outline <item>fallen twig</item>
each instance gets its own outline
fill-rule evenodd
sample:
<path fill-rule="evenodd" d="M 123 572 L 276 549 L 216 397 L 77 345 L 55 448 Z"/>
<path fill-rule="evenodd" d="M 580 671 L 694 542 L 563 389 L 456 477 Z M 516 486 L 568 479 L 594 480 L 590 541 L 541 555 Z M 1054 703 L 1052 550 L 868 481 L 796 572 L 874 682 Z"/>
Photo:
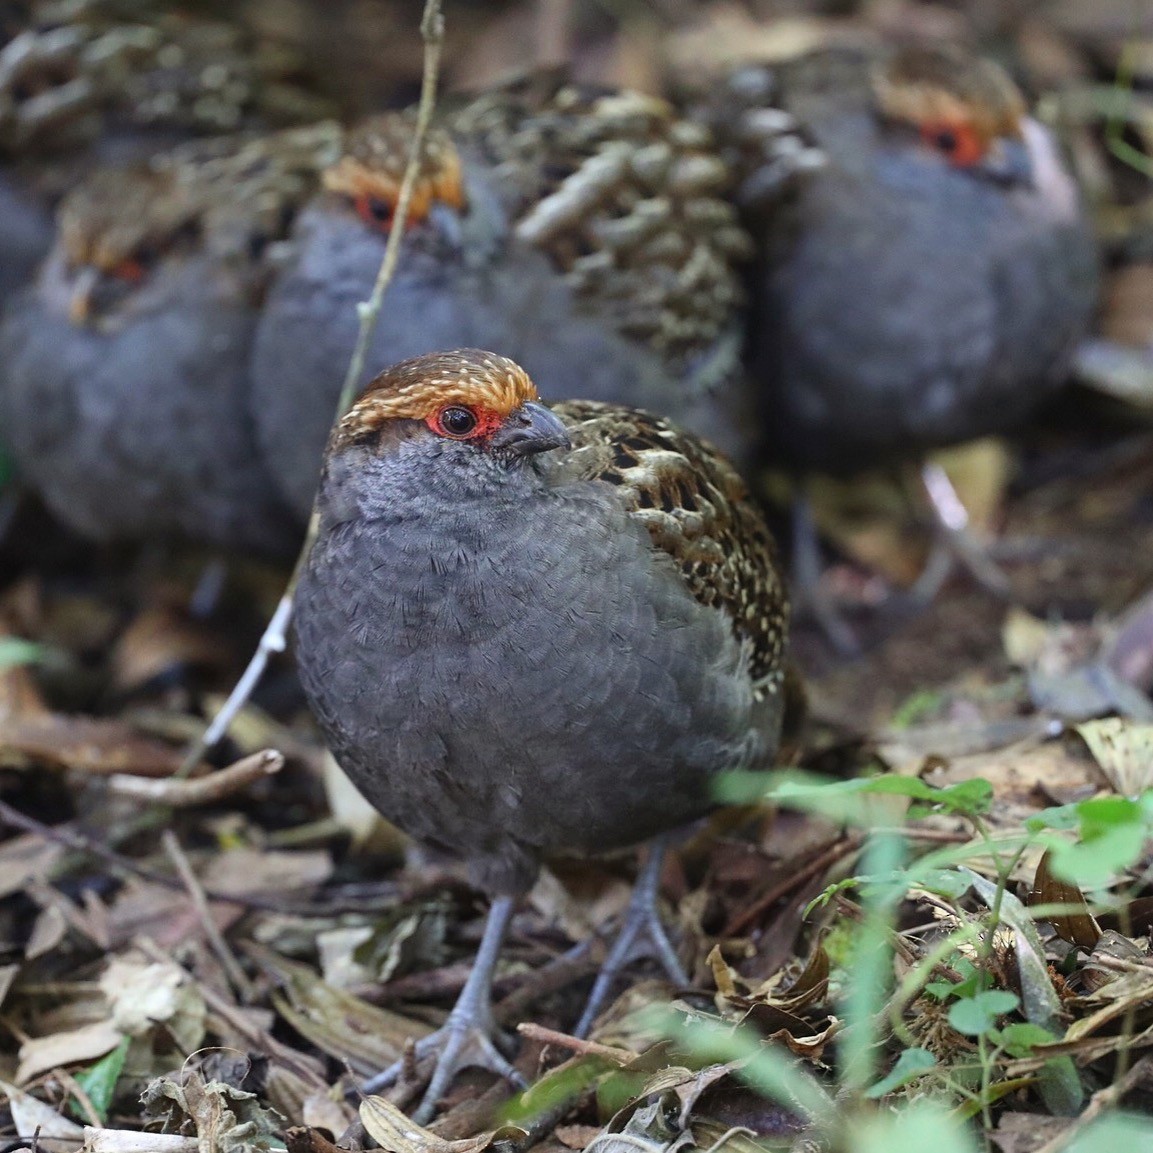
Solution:
<path fill-rule="evenodd" d="M 215 922 L 205 894 L 173 830 L 165 830 L 162 836 L 162 843 L 192 901 L 211 949 L 227 975 L 229 981 L 244 1002 L 251 1002 L 254 992 L 252 983 L 248 978 Z"/>
<path fill-rule="evenodd" d="M 279 772 L 285 763 L 283 754 L 271 749 L 265 749 L 242 759 L 225 768 L 202 777 L 189 780 L 173 777 L 157 779 L 144 778 L 129 774 L 113 774 L 108 780 L 108 788 L 118 796 L 177 809 L 215 803 L 242 790 L 256 781 Z"/>
<path fill-rule="evenodd" d="M 517 1027 L 517 1031 L 527 1038 L 544 1044 L 553 1045 L 571 1052 L 583 1055 L 600 1057 L 622 1067 L 638 1059 L 638 1054 L 629 1050 L 605 1045 L 577 1037 L 530 1022 L 524 1022 Z"/>
<path fill-rule="evenodd" d="M 441 0 L 426 0 L 420 28 L 425 47 L 422 86 L 415 129 L 384 255 L 370 298 L 358 305 L 358 338 L 345 375 L 333 423 L 339 420 L 349 407 L 362 374 L 372 332 L 378 320 L 386 290 L 394 277 L 427 132 L 435 109 L 444 27 Z M 300 573 L 317 534 L 317 522 L 314 510 L 306 536 L 284 592 L 247 668 L 201 738 L 190 748 L 176 776 L 187 776 L 208 750 L 221 740 L 261 679 L 271 655 L 285 651 L 294 595 Z"/>

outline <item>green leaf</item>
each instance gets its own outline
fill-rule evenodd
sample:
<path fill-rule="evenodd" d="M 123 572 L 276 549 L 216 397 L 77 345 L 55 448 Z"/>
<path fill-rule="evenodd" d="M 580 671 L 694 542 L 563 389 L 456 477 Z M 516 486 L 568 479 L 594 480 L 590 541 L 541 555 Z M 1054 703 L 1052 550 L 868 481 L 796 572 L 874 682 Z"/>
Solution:
<path fill-rule="evenodd" d="M 852 1153 L 923 1153 L 927 1148 L 936 1153 L 977 1153 L 978 1146 L 972 1132 L 959 1122 L 949 1109 L 930 1101 L 918 1101 L 913 1105 L 894 1113 L 879 1113 L 867 1119 L 848 1145 Z"/>
<path fill-rule="evenodd" d="M 106 1122 L 118 1081 L 132 1040 L 126 1036 L 116 1048 L 91 1066 L 75 1075 L 75 1081 L 88 1097 L 102 1124 Z M 74 1100 L 71 1107 L 74 1114 L 87 1121 L 87 1115 Z"/>
<path fill-rule="evenodd" d="M 1100 1117 L 1075 1137 L 1063 1153 L 1117 1153 L 1121 1150 L 1133 1153 L 1149 1153 L 1153 1146 L 1149 1117 L 1130 1113 L 1116 1112 Z"/>
<path fill-rule="evenodd" d="M 1080 821 L 1077 803 L 1043 809 L 1026 820 L 1025 827 L 1029 832 L 1036 833 L 1045 829 L 1070 830 L 1077 828 Z"/>
<path fill-rule="evenodd" d="M 1019 1003 L 1017 995 L 1001 990 L 989 990 L 958 1001 L 950 1007 L 948 1015 L 949 1023 L 956 1031 L 966 1035 L 979 1036 L 988 1032 L 994 1027 L 998 1016 L 1016 1009 Z"/>
<path fill-rule="evenodd" d="M 935 1068 L 937 1063 L 931 1052 L 922 1048 L 911 1048 L 903 1051 L 887 1076 L 868 1089 L 863 1096 L 873 1099 L 879 1098 L 898 1089 Z"/>
<path fill-rule="evenodd" d="M 958 899 L 970 888 L 970 880 L 955 869 L 927 869 L 922 872 L 914 868 L 910 872 L 910 881 L 930 893 L 952 899 Z"/>
<path fill-rule="evenodd" d="M 1073 845 L 1058 845 L 1054 847 L 1051 859 L 1052 873 L 1059 878 L 1091 889 L 1103 887 L 1112 881 L 1118 873 L 1131 866 L 1140 859 L 1148 833 L 1143 822 L 1115 826 L 1089 840 Z"/>
<path fill-rule="evenodd" d="M 1051 864 L 1054 875 L 1063 880 L 1074 882 L 1088 888 L 1096 888 L 1106 885 L 1121 871 L 1131 866 L 1138 860 L 1153 825 L 1153 810 L 1143 797 L 1139 802 L 1120 796 L 1106 796 L 1043 811 L 1026 823 L 1034 834 L 1046 828 L 1065 830 L 1079 827 L 1080 843 L 1072 845 L 1060 840 L 1053 840 Z"/>
<path fill-rule="evenodd" d="M 0 672 L 4 672 L 12 668 L 39 663 L 43 658 L 46 652 L 45 647 L 37 643 L 13 636 L 0 637 Z"/>
<path fill-rule="evenodd" d="M 875 796 L 900 796 L 916 801 L 918 812 L 934 809 L 971 815 L 987 811 L 992 802 L 992 786 L 981 778 L 969 780 L 944 788 L 934 788 L 918 778 L 888 774 L 845 781 L 831 781 L 813 775 L 791 772 L 762 774 L 736 773 L 721 774 L 714 788 L 714 798 L 725 803 L 745 803 L 757 800 L 766 800 L 837 820 L 869 826 L 877 824 L 879 815 L 866 799 Z"/>
<path fill-rule="evenodd" d="M 988 979 L 986 974 L 966 959 L 961 957 L 956 959 L 952 967 L 962 975 L 962 980 L 954 983 L 945 981 L 930 982 L 924 989 L 941 1002 L 951 996 L 962 998 L 970 998 L 984 991 Z"/>
<path fill-rule="evenodd" d="M 946 700 L 946 696 L 942 691 L 922 689 L 914 692 L 898 705 L 889 722 L 889 727 L 895 731 L 902 731 L 921 721 L 939 709 Z"/>
<path fill-rule="evenodd" d="M 993 1039 L 1013 1058 L 1025 1058 L 1031 1056 L 1034 1045 L 1053 1043 L 1056 1038 L 1052 1033 L 1038 1025 L 1026 1022 L 1008 1024 L 1003 1030 L 993 1032 Z"/>
<path fill-rule="evenodd" d="M 1071 1056 L 1060 1056 L 1047 1061 L 1037 1075 L 1037 1089 L 1048 1111 L 1057 1116 L 1075 1116 L 1080 1110 L 1084 1100 L 1085 1090 L 1077 1067 Z"/>

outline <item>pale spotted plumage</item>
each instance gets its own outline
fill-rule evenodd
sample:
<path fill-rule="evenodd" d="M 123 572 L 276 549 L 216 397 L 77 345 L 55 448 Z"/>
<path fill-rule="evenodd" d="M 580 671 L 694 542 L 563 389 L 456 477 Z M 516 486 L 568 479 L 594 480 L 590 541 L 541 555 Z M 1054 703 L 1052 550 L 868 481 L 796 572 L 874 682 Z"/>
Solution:
<path fill-rule="evenodd" d="M 755 453 L 755 422 L 746 418 L 743 360 L 744 263 L 753 245 L 728 197 L 734 179 L 708 128 L 681 117 L 669 103 L 647 94 L 593 89 L 547 75 L 496 88 L 440 109 L 407 221 L 406 248 L 370 346 L 369 363 L 387 363 L 440 348 L 468 345 L 503 349 L 524 365 L 548 398 L 582 397 L 636 406 L 663 415 L 718 444 L 743 468 Z M 367 297 L 386 243 L 414 124 L 412 114 L 397 113 L 371 118 L 350 133 L 347 152 L 325 176 L 327 192 L 299 216 L 294 247 L 263 311 L 253 362 L 254 408 L 269 467 L 300 514 L 310 509 L 338 385 L 327 366 L 347 359 L 355 342 L 355 303 Z M 781 186 L 795 169 L 781 156 Z"/>
<path fill-rule="evenodd" d="M 552 406 L 570 429 L 574 447 L 563 466 L 565 474 L 615 485 L 632 515 L 644 525 L 656 547 L 672 556 L 695 599 L 717 609 L 729 618 L 736 636 L 750 646 L 750 671 L 759 693 L 778 691 L 783 676 L 788 600 L 773 539 L 743 480 L 726 460 L 707 443 L 644 411 L 590 402 L 570 401 Z"/>

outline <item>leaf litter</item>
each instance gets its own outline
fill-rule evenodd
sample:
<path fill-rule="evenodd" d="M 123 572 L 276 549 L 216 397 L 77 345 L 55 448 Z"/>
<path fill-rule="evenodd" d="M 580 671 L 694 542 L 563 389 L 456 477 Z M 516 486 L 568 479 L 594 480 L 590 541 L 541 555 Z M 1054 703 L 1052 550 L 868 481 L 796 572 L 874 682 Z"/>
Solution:
<path fill-rule="evenodd" d="M 928 610 L 899 621 L 885 613 L 886 584 L 914 581 L 927 545 L 905 484 L 886 477 L 817 489 L 818 519 L 841 556 L 827 579 L 859 604 L 867 655 L 844 663 L 801 625 L 794 646 L 808 679 L 811 717 L 793 765 L 834 785 L 762 781 L 673 853 L 662 887 L 693 986 L 673 991 L 638 965 L 587 1041 L 568 1036 L 604 947 L 599 935 L 627 898 L 629 862 L 550 863 L 516 920 L 496 981 L 498 1021 L 521 1032 L 518 1066 L 533 1086 L 522 1095 L 476 1071 L 460 1077 L 432 1128 L 414 1126 L 399 1103 L 350 1090 L 441 1023 L 464 982 L 484 907 L 454 867 L 422 858 L 355 796 L 323 753 L 285 661 L 275 665 L 219 757 L 178 779 L 184 743 L 203 727 L 278 594 L 283 575 L 241 565 L 208 616 L 190 614 L 196 564 L 21 545 L 0 588 L 0 1021 L 1 1123 L 10 1148 L 108 1152 L 276 1149 L 321 1153 L 373 1141 L 397 1153 L 588 1149 L 597 1153 L 904 1148 L 927 1133 L 942 1153 L 973 1148 L 941 1119 L 967 1117 L 1005 1153 L 1054 1153 L 1120 1105 L 1148 1113 L 1153 1016 L 1148 788 L 1153 767 L 1153 442 L 1148 425 L 1150 188 L 1104 146 L 1107 106 L 1091 77 L 1116 65 L 1120 41 L 1097 6 L 1068 4 L 1003 30 L 1099 196 L 1111 270 L 1098 339 L 1080 366 L 1086 390 L 1014 443 L 986 440 L 940 459 L 1012 577 L 1012 605 L 955 580 Z M 942 20 L 947 35 L 981 36 L 965 6 L 878 5 L 843 22 L 816 16 L 766 25 L 733 5 L 707 4 L 640 48 L 620 31 L 582 33 L 577 63 L 609 82 L 634 83 L 756 47 L 770 57 L 907 21 Z M 488 33 L 455 50 L 456 76 L 480 82 L 509 62 L 514 38 Z M 903 829 L 902 854 L 878 868 L 877 842 Z M 1127 115 L 1142 133 L 1147 98 L 1135 89 Z M 533 5 L 511 3 L 505 29 L 535 17 Z M 836 793 L 851 774 L 873 779 Z"/>

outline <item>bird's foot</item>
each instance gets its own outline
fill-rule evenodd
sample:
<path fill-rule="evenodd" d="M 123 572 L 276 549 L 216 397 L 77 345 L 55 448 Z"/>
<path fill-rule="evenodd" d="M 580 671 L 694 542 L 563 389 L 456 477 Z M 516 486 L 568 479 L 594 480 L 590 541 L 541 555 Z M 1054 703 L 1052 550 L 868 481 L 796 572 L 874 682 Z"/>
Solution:
<path fill-rule="evenodd" d="M 638 876 L 629 905 L 619 932 L 599 972 L 581 1017 L 574 1031 L 575 1037 L 585 1037 L 605 1003 L 616 979 L 624 967 L 638 956 L 652 956 L 659 962 L 672 983 L 681 986 L 688 985 L 689 979 L 670 940 L 658 910 L 659 882 L 666 846 L 662 838 L 652 842 L 647 861 Z"/>
<path fill-rule="evenodd" d="M 805 489 L 799 487 L 794 496 L 793 513 L 793 562 L 792 585 L 794 596 L 794 612 L 809 614 L 833 649 L 842 657 L 855 657 L 861 655 L 861 643 L 852 629 L 845 620 L 835 599 L 829 592 L 821 579 L 822 567 L 820 544 L 811 501 Z"/>
<path fill-rule="evenodd" d="M 403 1079 L 406 1069 L 417 1069 L 430 1059 L 434 1060 L 427 1088 L 418 1107 L 410 1116 L 420 1125 L 432 1120 L 438 1103 L 450 1086 L 458 1072 L 469 1067 L 483 1068 L 503 1077 L 518 1088 L 525 1088 L 525 1080 L 500 1052 L 494 1041 L 496 1031 L 489 1012 L 481 1014 L 479 1019 L 471 1018 L 454 1010 L 443 1027 L 414 1043 L 412 1052 L 369 1080 L 361 1088 L 368 1095 L 390 1087 Z"/>
<path fill-rule="evenodd" d="M 998 597 L 1007 598 L 1011 595 L 1011 585 L 1006 575 L 993 560 L 988 551 L 974 536 L 969 525 L 969 517 L 950 479 L 940 465 L 930 462 L 921 467 L 921 480 L 934 516 L 936 531 L 934 544 L 922 573 L 908 594 L 908 599 L 913 606 L 924 606 L 932 602 L 952 572 L 959 566 L 969 573 L 982 588 Z"/>
<path fill-rule="evenodd" d="M 362 1085 L 363 1093 L 373 1094 L 400 1081 L 407 1069 L 435 1057 L 428 1086 L 419 1106 L 411 1115 L 418 1124 L 428 1123 L 434 1114 L 438 1103 L 459 1071 L 467 1067 L 485 1068 L 505 1078 L 519 1088 L 524 1088 L 524 1080 L 497 1048 L 494 1039 L 497 1035 L 491 1004 L 492 980 L 496 962 L 515 904 L 511 897 L 501 896 L 493 901 L 477 956 L 467 981 L 444 1026 L 416 1042 L 412 1052 Z"/>

